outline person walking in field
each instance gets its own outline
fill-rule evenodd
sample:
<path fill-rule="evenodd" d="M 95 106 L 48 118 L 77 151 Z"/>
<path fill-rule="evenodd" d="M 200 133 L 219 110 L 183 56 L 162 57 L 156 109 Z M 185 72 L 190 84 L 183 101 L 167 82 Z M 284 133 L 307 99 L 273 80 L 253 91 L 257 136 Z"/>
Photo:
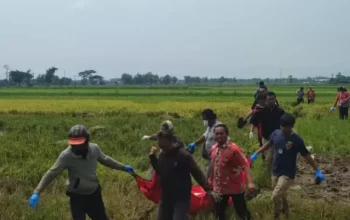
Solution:
<path fill-rule="evenodd" d="M 262 93 L 266 93 L 267 92 L 267 88 L 263 81 L 261 81 L 260 80 L 259 85 L 254 94 L 254 99 L 255 101 L 258 96 L 258 94 Z"/>
<path fill-rule="evenodd" d="M 276 96 L 274 92 L 268 92 L 266 96 L 266 108 L 261 109 L 261 110 L 256 112 L 252 117 L 249 124 L 252 124 L 249 136 L 252 138 L 254 130 L 254 128 L 260 126 L 261 128 L 262 142 L 263 144 L 267 143 L 271 134 L 276 130 L 280 128 L 280 118 L 285 112 L 284 110 L 275 104 Z M 273 148 L 271 148 L 265 152 L 265 161 L 267 168 L 268 173 L 272 173 L 273 153 Z"/>
<path fill-rule="evenodd" d="M 212 147 L 211 156 L 212 164 L 210 174 L 209 181 L 213 186 L 214 192 L 215 192 L 221 195 L 222 200 L 215 202 L 214 206 L 215 212 L 215 216 L 217 220 L 226 220 L 225 212 L 229 198 L 231 197 L 238 217 L 237 219 L 246 220 L 252 219 L 250 212 L 249 213 L 245 199 L 246 182 L 247 182 L 248 190 L 252 191 L 256 190 L 254 185 L 252 175 L 249 164 L 240 147 L 228 140 L 229 130 L 226 125 L 220 124 L 215 126 L 214 130 L 217 143 Z"/>
<path fill-rule="evenodd" d="M 173 144 L 173 135 L 171 132 L 162 130 L 158 133 L 157 137 L 158 147 L 162 150 L 159 155 L 159 160 L 155 155 L 157 148 L 152 146 L 149 158 L 154 169 L 159 176 L 160 180 L 161 194 L 158 211 L 157 220 L 188 220 L 187 213 L 190 206 L 191 191 L 192 187 L 191 174 L 194 178 L 207 193 L 209 195 L 217 202 L 221 199 L 219 194 L 213 192 L 211 185 L 208 182 L 206 177 L 196 163 L 192 155 L 183 148 L 177 145 L 177 146 Z"/>
<path fill-rule="evenodd" d="M 314 103 L 314 102 L 316 95 L 314 89 L 311 87 L 309 87 L 309 89 L 306 94 L 308 102 L 308 104 L 313 103 Z"/>
<path fill-rule="evenodd" d="M 74 220 L 85 220 L 86 214 L 93 220 L 108 220 L 105 209 L 101 193 L 101 188 L 96 173 L 97 162 L 98 162 L 105 166 L 110 168 L 127 172 L 133 174 L 133 168 L 128 165 L 124 165 L 114 160 L 110 157 L 104 154 L 97 144 L 89 142 L 89 134 L 86 128 L 82 125 L 76 125 L 70 129 L 68 141 L 69 145 L 59 156 L 55 163 L 45 174 L 38 185 L 35 189 L 33 194 L 29 200 L 30 207 L 34 208 L 37 204 L 40 198 L 40 194 L 44 189 L 48 185 L 54 180 L 54 178 L 67 169 L 68 171 L 68 182 L 66 194 L 70 197 L 70 208 L 72 216 Z"/>
<path fill-rule="evenodd" d="M 337 90 L 339 90 L 338 94 L 336 97 L 334 104 L 330 109 L 332 111 L 334 111 L 337 105 L 339 106 L 339 118 L 342 120 L 347 120 L 348 118 L 348 111 L 350 104 L 350 94 L 348 93 L 346 88 L 341 87 Z"/>
<path fill-rule="evenodd" d="M 195 149 L 199 144 L 204 143 L 203 146 L 202 153 L 202 157 L 207 160 L 206 171 L 207 169 L 207 176 L 209 176 L 210 169 L 211 163 L 210 155 L 211 147 L 216 143 L 214 129 L 217 125 L 221 124 L 223 123 L 218 120 L 217 121 L 217 117 L 213 110 L 209 109 L 205 109 L 204 111 L 203 109 L 202 115 L 203 123 L 206 128 L 206 130 L 204 134 L 196 141 L 188 145 L 188 146 L 187 150 L 192 154 L 194 153 Z"/>
<path fill-rule="evenodd" d="M 304 103 L 304 89 L 303 87 L 299 87 L 301 88 L 296 91 L 297 99 L 297 104 L 299 105 L 300 103 Z"/>
<path fill-rule="evenodd" d="M 286 198 L 288 189 L 292 185 L 296 175 L 297 166 L 296 168 L 298 152 L 302 155 L 312 167 L 315 171 L 315 179 L 317 183 L 326 180 L 322 173 L 318 168 L 315 162 L 307 149 L 301 136 L 293 132 L 293 128 L 295 123 L 295 117 L 290 114 L 285 114 L 281 117 L 280 124 L 280 129 L 275 130 L 271 135 L 269 141 L 265 143 L 263 147 L 257 150 L 251 157 L 252 162 L 256 160 L 259 154 L 271 148 L 274 148 L 274 158 L 272 178 L 272 188 L 273 186 L 272 198 L 274 205 L 274 219 L 277 220 L 283 212 L 288 218 L 289 210 L 288 202 Z"/>

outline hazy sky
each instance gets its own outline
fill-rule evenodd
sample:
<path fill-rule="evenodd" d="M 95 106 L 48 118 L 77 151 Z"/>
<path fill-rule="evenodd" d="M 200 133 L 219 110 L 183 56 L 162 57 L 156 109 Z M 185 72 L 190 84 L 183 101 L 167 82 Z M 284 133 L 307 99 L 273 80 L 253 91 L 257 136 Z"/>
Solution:
<path fill-rule="evenodd" d="M 59 68 L 58 75 L 63 76 L 64 70 L 67 76 L 72 76 L 85 69 L 94 69 L 106 78 L 119 77 L 124 71 L 133 74 L 151 71 L 160 75 L 170 74 L 180 77 L 187 75 L 215 77 L 221 76 L 242 78 L 261 77 L 278 77 L 282 67 L 284 76 L 291 74 L 297 77 L 323 75 L 327 76 L 340 71 L 350 76 L 350 0 L 185 0 L 61 0 L 57 1 L 39 0 L 0 0 L 0 65 L 8 64 L 13 69 L 26 70 L 30 68 L 37 74 L 54 65 Z M 0 77 L 4 78 L 4 70 L 0 69 Z"/>

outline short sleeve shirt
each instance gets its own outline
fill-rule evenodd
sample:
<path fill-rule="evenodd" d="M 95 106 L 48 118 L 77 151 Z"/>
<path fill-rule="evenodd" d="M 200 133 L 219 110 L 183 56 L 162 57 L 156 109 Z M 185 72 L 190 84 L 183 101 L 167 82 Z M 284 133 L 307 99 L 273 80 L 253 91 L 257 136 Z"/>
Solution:
<path fill-rule="evenodd" d="M 278 177 L 283 175 L 288 177 L 294 179 L 296 174 L 297 164 L 296 166 L 298 152 L 303 156 L 307 156 L 309 153 L 306 147 L 302 138 L 298 134 L 294 133 L 287 136 L 283 134 L 282 130 L 279 129 L 274 131 L 271 135 L 270 139 L 270 143 L 273 144 L 274 150 L 273 174 L 273 175 Z"/>

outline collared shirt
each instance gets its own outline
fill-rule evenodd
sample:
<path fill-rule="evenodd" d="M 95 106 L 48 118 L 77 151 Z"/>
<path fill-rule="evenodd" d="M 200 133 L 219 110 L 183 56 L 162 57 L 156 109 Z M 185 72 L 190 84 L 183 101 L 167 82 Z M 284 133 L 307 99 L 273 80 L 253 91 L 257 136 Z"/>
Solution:
<path fill-rule="evenodd" d="M 239 194 L 245 191 L 246 176 L 244 170 L 248 165 L 247 160 L 239 146 L 235 144 L 230 141 L 226 141 L 228 142 L 222 146 L 220 146 L 217 144 L 214 145 L 211 154 L 211 161 L 212 163 L 210 176 L 209 180 L 213 187 L 214 191 L 224 195 Z"/>
<path fill-rule="evenodd" d="M 283 134 L 282 130 L 278 129 L 272 133 L 270 139 L 270 143 L 273 144 L 274 150 L 273 174 L 273 175 L 278 177 L 283 175 L 287 176 L 292 179 L 294 179 L 296 174 L 296 167 L 297 155 L 299 152 L 302 156 L 306 156 L 310 153 L 306 148 L 303 140 L 298 134 L 294 133 L 287 136 Z"/>

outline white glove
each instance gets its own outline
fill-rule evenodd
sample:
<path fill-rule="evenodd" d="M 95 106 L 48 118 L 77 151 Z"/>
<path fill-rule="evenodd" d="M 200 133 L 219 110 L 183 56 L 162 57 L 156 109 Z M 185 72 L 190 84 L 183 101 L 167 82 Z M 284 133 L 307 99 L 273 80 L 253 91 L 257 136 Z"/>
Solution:
<path fill-rule="evenodd" d="M 330 111 L 334 111 L 335 109 L 335 107 L 331 107 L 330 110 Z"/>
<path fill-rule="evenodd" d="M 252 140 L 254 136 L 254 134 L 255 133 L 251 132 L 249 134 L 249 139 Z"/>
<path fill-rule="evenodd" d="M 144 135 L 141 140 L 149 140 L 150 136 Z"/>
<path fill-rule="evenodd" d="M 220 202 L 222 199 L 222 198 L 220 194 L 213 191 L 209 192 L 208 193 L 214 201 L 216 203 Z"/>

